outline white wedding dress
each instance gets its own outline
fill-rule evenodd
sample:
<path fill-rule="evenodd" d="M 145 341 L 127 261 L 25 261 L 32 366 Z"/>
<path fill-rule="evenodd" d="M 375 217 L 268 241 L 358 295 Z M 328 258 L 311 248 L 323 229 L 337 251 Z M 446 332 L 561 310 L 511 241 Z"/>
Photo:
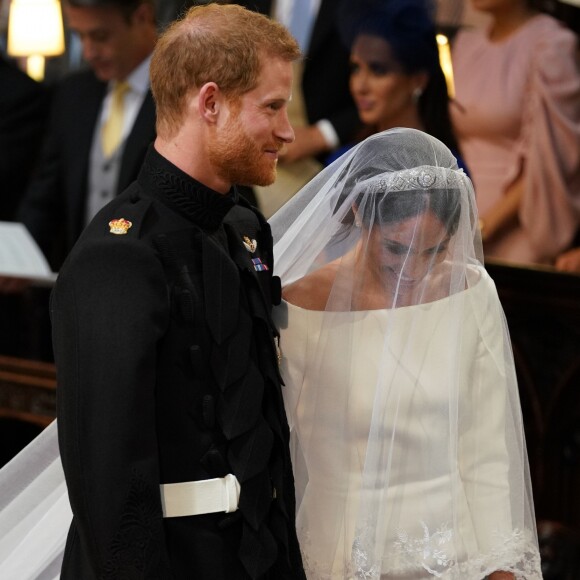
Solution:
<path fill-rule="evenodd" d="M 282 372 L 285 383 L 284 395 L 291 429 L 297 488 L 297 527 L 309 580 L 363 577 L 364 553 L 359 553 L 360 534 L 364 534 L 364 516 L 358 508 L 362 499 L 381 520 L 380 535 L 384 544 L 381 575 L 386 578 L 482 578 L 486 558 L 505 563 L 519 559 L 526 537 L 512 526 L 512 511 L 506 474 L 510 467 L 506 445 L 505 414 L 511 410 L 505 380 L 503 331 L 494 286 L 483 268 L 472 269 L 471 278 L 480 278 L 468 289 L 453 296 L 422 305 L 386 310 L 327 312 L 306 310 L 285 302 L 274 313 L 281 332 Z M 384 472 L 376 478 L 384 485 L 365 488 L 364 471 L 370 424 L 379 398 L 389 403 L 381 410 L 383 435 L 389 458 Z M 448 323 L 460 309 L 463 313 L 461 329 Z M 462 364 L 456 365 L 456 352 L 448 346 L 460 342 Z M 448 371 L 461 373 L 449 381 Z M 461 385 L 459 393 L 453 393 L 455 381 Z M 341 356 L 348 344 L 352 355 Z M 385 349 L 385 336 L 393 329 Z M 386 399 L 376 391 L 389 392 Z M 485 398 L 476 396 L 485 389 Z"/>

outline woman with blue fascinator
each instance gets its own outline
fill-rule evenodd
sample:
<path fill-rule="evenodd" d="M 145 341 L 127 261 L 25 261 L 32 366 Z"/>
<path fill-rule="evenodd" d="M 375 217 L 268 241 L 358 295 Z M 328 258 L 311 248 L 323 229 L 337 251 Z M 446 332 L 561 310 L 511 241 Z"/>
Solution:
<path fill-rule="evenodd" d="M 434 136 L 450 148 L 458 159 L 461 167 L 465 168 L 460 158 L 458 145 L 450 122 L 448 87 L 440 64 L 432 6 L 428 0 L 343 0 L 340 12 L 340 27 L 344 41 L 350 48 L 351 73 L 350 80 L 350 89 L 364 127 L 359 136 L 359 141 L 376 132 L 398 127 L 406 127 L 422 130 Z M 329 163 L 346 151 L 346 146 L 329 159 Z"/>

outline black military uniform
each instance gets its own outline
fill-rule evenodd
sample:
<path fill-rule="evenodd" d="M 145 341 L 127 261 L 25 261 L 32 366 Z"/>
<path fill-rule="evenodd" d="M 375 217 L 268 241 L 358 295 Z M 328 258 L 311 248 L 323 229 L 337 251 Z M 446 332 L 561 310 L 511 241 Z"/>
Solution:
<path fill-rule="evenodd" d="M 284 412 L 277 361 L 276 332 L 270 316 L 273 299 L 279 299 L 280 289 L 272 275 L 272 242 L 268 223 L 233 192 L 222 196 L 186 175 L 151 148 L 137 182 L 101 211 L 83 233 L 61 271 L 52 299 L 53 336 L 58 376 L 59 444 L 74 517 L 68 538 L 61 579 L 115 578 L 231 580 L 254 578 L 305 578 L 294 527 L 294 487 L 288 448 L 288 427 Z M 220 478 L 233 473 L 241 485 L 238 511 L 163 519 L 159 485 Z"/>

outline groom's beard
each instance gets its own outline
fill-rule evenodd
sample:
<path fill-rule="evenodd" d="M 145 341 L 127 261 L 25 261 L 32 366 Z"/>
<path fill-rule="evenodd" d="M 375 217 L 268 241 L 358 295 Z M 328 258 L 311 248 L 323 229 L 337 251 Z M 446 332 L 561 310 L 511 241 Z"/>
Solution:
<path fill-rule="evenodd" d="M 276 178 L 277 159 L 265 151 L 279 150 L 284 146 L 282 142 L 274 143 L 270 142 L 261 145 L 249 136 L 236 114 L 210 144 L 208 152 L 210 162 L 220 177 L 230 183 L 249 186 L 254 185 L 264 186 L 272 184 Z"/>

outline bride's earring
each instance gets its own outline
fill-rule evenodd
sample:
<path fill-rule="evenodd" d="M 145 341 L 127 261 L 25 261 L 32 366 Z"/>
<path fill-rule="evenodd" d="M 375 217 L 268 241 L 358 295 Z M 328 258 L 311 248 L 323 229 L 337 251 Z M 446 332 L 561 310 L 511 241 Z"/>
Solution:
<path fill-rule="evenodd" d="M 421 96 L 423 92 L 423 90 L 421 87 L 417 87 L 413 90 L 412 95 L 412 99 L 414 103 L 417 103 Z"/>
<path fill-rule="evenodd" d="M 360 228 L 362 224 L 358 211 L 358 208 L 356 204 L 352 204 L 352 210 L 354 217 L 354 224 L 355 228 Z"/>

